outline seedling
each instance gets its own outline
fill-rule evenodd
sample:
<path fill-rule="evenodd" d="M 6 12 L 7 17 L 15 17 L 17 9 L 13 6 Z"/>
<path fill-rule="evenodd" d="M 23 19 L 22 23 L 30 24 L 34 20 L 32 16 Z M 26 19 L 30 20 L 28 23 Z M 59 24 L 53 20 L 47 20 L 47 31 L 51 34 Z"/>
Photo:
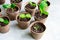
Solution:
<path fill-rule="evenodd" d="M 41 17 L 43 14 L 48 15 L 46 11 L 45 11 L 47 6 L 48 6 L 46 2 L 47 1 L 42 1 L 39 5 L 39 9 L 41 12 Z"/>
<path fill-rule="evenodd" d="M 32 2 L 31 1 L 31 0 L 29 1 L 31 2 L 29 2 L 31 6 L 34 6 L 35 8 L 36 4 Z"/>
<path fill-rule="evenodd" d="M 11 4 L 3 4 L 3 8 L 6 9 L 11 8 L 14 13 L 14 10 L 13 10 L 16 6 L 17 5 L 13 3 Z"/>
<path fill-rule="evenodd" d="M 2 5 L 4 9 L 6 9 L 10 8 L 11 5 L 9 4 L 4 4 Z"/>
<path fill-rule="evenodd" d="M 0 22 L 5 23 L 3 24 L 8 24 L 10 22 L 6 19 L 0 18 Z"/>
<path fill-rule="evenodd" d="M 35 26 L 34 24 L 34 28 L 37 32 L 37 30 L 41 29 L 41 26 L 40 26 L 36 24 Z"/>
<path fill-rule="evenodd" d="M 23 13 L 18 16 L 23 19 L 28 18 L 28 19 L 32 17 L 31 16 L 29 13 L 25 14 L 23 14 Z"/>
<path fill-rule="evenodd" d="M 3 4 L 3 8 L 7 9 L 10 8 L 15 8 L 16 6 L 17 5 L 13 3 L 11 4 Z"/>
<path fill-rule="evenodd" d="M 28 12 L 28 14 L 26 14 L 26 18 L 29 18 L 27 19 L 31 18 L 31 16 Z"/>

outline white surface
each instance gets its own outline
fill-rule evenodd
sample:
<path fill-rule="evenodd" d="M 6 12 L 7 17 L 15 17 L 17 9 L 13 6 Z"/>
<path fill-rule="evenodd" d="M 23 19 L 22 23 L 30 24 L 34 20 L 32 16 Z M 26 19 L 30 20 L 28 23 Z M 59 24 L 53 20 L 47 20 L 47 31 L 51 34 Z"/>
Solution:
<path fill-rule="evenodd" d="M 52 3 L 51 4 L 48 11 L 49 11 L 49 16 L 45 24 L 47 28 L 46 31 L 46 32 L 40 40 L 60 40 L 60 0 L 48 0 Z M 18 23 L 15 21 L 11 21 L 10 24 L 10 31 L 8 33 L 2 34 L 0 32 L 0 40 L 34 40 L 29 34 L 28 36 L 29 30 L 29 28 L 25 30 L 19 29 L 16 24 Z M 24 2 L 22 7 L 24 7 L 24 4 L 28 1 L 30 0 L 23 0 L 23 2 Z M 9 3 L 9 0 L 6 0 L 6 3 Z M 39 1 L 37 0 L 36 1 L 35 0 L 32 1 L 34 1 L 36 2 L 37 1 Z M 24 10 L 24 8 L 21 9 Z M 0 5 L 0 7 L 1 7 L 1 6 Z"/>

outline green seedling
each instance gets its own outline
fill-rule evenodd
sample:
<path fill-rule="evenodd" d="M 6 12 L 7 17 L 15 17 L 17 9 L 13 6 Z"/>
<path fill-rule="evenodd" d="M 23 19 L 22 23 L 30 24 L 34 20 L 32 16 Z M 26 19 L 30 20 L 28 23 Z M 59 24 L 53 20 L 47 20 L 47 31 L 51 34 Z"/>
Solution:
<path fill-rule="evenodd" d="M 8 24 L 9 22 L 6 18 L 4 21 L 4 24 Z"/>
<path fill-rule="evenodd" d="M 4 22 L 4 19 L 2 18 L 0 18 L 0 22 Z"/>
<path fill-rule="evenodd" d="M 23 13 L 18 16 L 23 19 L 26 18 L 25 13 L 24 15 Z"/>
<path fill-rule="evenodd" d="M 15 2 L 14 4 L 13 2 L 11 5 L 11 8 L 15 8 L 16 6 Z"/>
<path fill-rule="evenodd" d="M 27 19 L 31 18 L 31 16 L 28 12 L 28 14 L 26 14 L 26 18 L 29 18 Z"/>
<path fill-rule="evenodd" d="M 42 15 L 45 11 L 46 7 L 48 6 L 46 2 L 44 1 L 42 1 L 39 5 L 39 10 L 42 12 L 40 14 Z M 46 13 L 45 12 L 45 14 L 46 14 Z"/>
<path fill-rule="evenodd" d="M 3 24 L 8 24 L 10 22 L 6 19 L 0 18 L 0 22 L 5 23 Z"/>
<path fill-rule="evenodd" d="M 9 4 L 4 4 L 2 5 L 4 9 L 10 8 L 11 5 Z"/>
<path fill-rule="evenodd" d="M 18 16 L 23 19 L 28 18 L 28 19 L 32 17 L 31 16 L 29 13 L 25 14 L 23 14 L 23 13 Z"/>
<path fill-rule="evenodd" d="M 10 4 L 3 4 L 3 8 L 5 9 L 12 8 L 12 11 L 15 11 L 13 10 L 16 6 L 16 4 L 14 3 Z"/>
<path fill-rule="evenodd" d="M 41 26 L 37 25 L 36 26 L 35 24 L 34 29 L 37 30 L 41 29 Z"/>
<path fill-rule="evenodd" d="M 30 5 L 35 7 L 37 5 L 35 4 L 30 1 Z"/>

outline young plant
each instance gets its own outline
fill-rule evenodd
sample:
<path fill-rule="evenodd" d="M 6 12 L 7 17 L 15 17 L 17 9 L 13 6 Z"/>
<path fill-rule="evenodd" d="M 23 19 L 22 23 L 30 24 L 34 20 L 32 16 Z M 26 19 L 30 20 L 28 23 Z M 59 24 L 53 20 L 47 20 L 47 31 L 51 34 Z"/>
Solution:
<path fill-rule="evenodd" d="M 42 1 L 39 5 L 39 10 L 41 11 L 41 15 L 42 17 L 43 13 L 47 15 L 47 12 L 45 10 L 48 5 L 47 4 L 45 1 Z"/>
<path fill-rule="evenodd" d="M 36 4 L 30 1 L 30 3 L 29 1 L 30 5 L 35 7 L 36 5 Z"/>
<path fill-rule="evenodd" d="M 31 2 L 29 2 L 31 6 L 34 6 L 35 8 L 36 4 L 32 2 L 31 1 L 31 0 L 29 1 Z"/>
<path fill-rule="evenodd" d="M 11 4 L 3 4 L 3 8 L 5 9 L 12 8 L 12 11 L 15 11 L 13 10 L 16 6 L 17 5 L 13 3 Z"/>
<path fill-rule="evenodd" d="M 10 8 L 11 5 L 9 4 L 4 4 L 2 5 L 4 9 L 6 9 Z"/>
<path fill-rule="evenodd" d="M 37 32 L 37 30 L 41 29 L 41 26 L 40 26 L 36 24 L 35 26 L 34 24 L 34 28 Z"/>
<path fill-rule="evenodd" d="M 8 24 L 10 22 L 6 19 L 0 18 L 0 22 L 5 23 L 3 24 Z"/>
<path fill-rule="evenodd" d="M 23 13 L 18 16 L 23 19 L 28 18 L 28 19 L 32 17 L 31 16 L 29 13 L 25 14 L 23 14 Z"/>

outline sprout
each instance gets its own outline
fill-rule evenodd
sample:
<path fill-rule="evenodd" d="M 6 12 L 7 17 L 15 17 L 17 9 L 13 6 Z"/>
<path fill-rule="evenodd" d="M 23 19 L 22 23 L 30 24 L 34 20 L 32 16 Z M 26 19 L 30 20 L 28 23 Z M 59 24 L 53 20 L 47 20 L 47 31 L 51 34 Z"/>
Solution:
<path fill-rule="evenodd" d="M 3 4 L 3 8 L 7 9 L 8 8 L 15 8 L 16 6 L 17 5 L 13 3 L 11 4 Z"/>
<path fill-rule="evenodd" d="M 30 5 L 35 7 L 36 5 L 34 2 L 33 4 L 30 0 Z"/>
<path fill-rule="evenodd" d="M 47 1 L 42 1 L 39 5 L 39 10 L 42 12 L 39 14 L 43 15 L 42 14 L 48 15 L 49 14 L 45 11 L 47 6 L 48 6 L 46 2 Z"/>
<path fill-rule="evenodd" d="M 4 22 L 4 19 L 2 18 L 0 18 L 0 22 Z"/>
<path fill-rule="evenodd" d="M 28 14 L 26 14 L 26 18 L 29 18 L 27 19 L 31 18 L 31 16 L 28 12 Z"/>
<path fill-rule="evenodd" d="M 25 14 L 20 14 L 19 17 L 23 19 L 26 18 Z"/>
<path fill-rule="evenodd" d="M 11 5 L 9 4 L 4 4 L 2 5 L 4 9 L 10 8 Z"/>
<path fill-rule="evenodd" d="M 10 22 L 6 19 L 0 18 L 0 22 L 4 22 L 2 23 L 7 24 Z"/>
<path fill-rule="evenodd" d="M 36 24 L 35 26 L 34 24 L 34 29 L 37 30 L 41 29 L 41 26 L 40 26 Z"/>
<path fill-rule="evenodd" d="M 25 14 L 23 14 L 23 13 L 18 16 L 23 19 L 25 18 L 29 18 L 27 19 L 31 18 L 31 15 L 29 13 Z"/>

